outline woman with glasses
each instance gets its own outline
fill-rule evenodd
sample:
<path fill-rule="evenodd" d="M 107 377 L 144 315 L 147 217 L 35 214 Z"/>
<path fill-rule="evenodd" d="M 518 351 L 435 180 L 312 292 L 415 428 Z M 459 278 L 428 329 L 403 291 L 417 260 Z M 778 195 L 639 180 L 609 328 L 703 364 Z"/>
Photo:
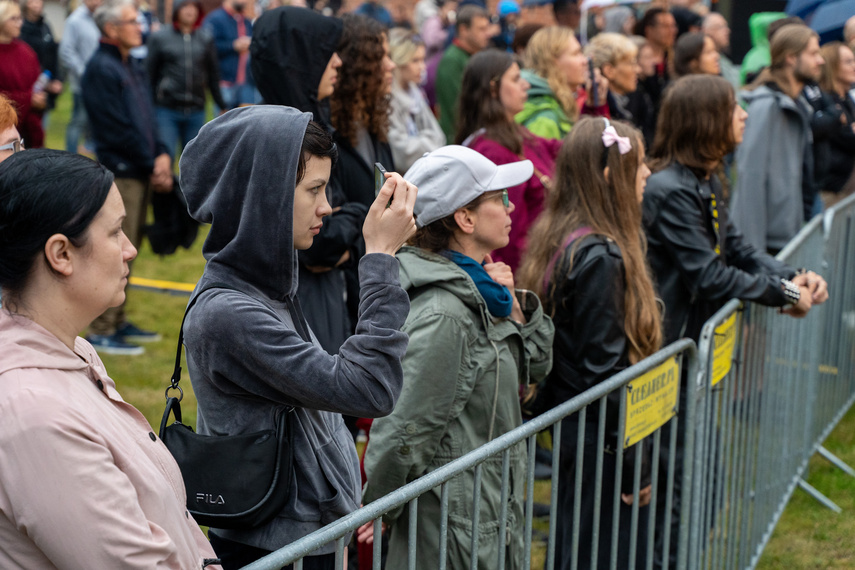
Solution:
<path fill-rule="evenodd" d="M 398 255 L 402 285 L 410 295 L 411 309 L 403 330 L 410 338 L 404 361 L 404 388 L 392 415 L 374 421 L 364 460 L 368 482 L 362 499 L 367 503 L 437 469 L 521 425 L 520 392 L 543 378 L 550 368 L 553 327 L 535 295 L 515 288 L 510 266 L 493 260 L 489 253 L 508 244 L 514 207 L 505 188 L 517 186 L 533 174 L 532 162 L 526 160 L 499 166 L 469 148 L 447 145 L 420 158 L 405 176 L 420 188 L 414 211 L 419 229 Z M 524 557 L 523 530 L 525 443 L 511 447 L 507 520 L 500 521 L 502 462 L 488 461 L 482 465 L 478 563 L 479 568 L 497 568 L 499 552 L 505 550 L 505 568 L 521 569 Z M 468 568 L 471 559 L 473 474 L 470 470 L 449 482 L 447 569 Z M 440 552 L 440 490 L 439 486 L 418 500 L 417 569 L 438 568 Z M 386 568 L 404 568 L 407 564 L 409 517 L 404 509 L 388 513 L 383 519 L 392 526 Z M 363 541 L 372 533 L 370 523 L 358 533 Z"/>
<path fill-rule="evenodd" d="M 11 101 L 5 96 L 0 93 L 0 162 L 20 151 L 24 148 L 23 142 L 16 127 L 17 121 L 17 114 Z"/>
<path fill-rule="evenodd" d="M 36 53 L 26 43 L 19 39 L 23 23 L 20 5 L 12 0 L 0 0 L 0 93 L 12 100 L 18 112 L 17 126 L 27 146 L 31 148 L 43 147 L 44 141 L 44 132 L 42 126 L 42 112 L 47 106 L 47 95 L 44 89 L 47 85 L 47 81 L 42 81 L 40 76 L 42 72 Z"/>
<path fill-rule="evenodd" d="M 640 49 L 633 40 L 622 34 L 605 32 L 598 34 L 586 45 L 586 53 L 594 65 L 608 81 L 608 93 L 606 97 L 610 118 L 627 122 L 642 130 L 647 148 L 652 144 L 655 127 L 655 115 L 652 102 L 644 89 L 638 89 L 638 79 L 642 71 L 639 61 Z"/>

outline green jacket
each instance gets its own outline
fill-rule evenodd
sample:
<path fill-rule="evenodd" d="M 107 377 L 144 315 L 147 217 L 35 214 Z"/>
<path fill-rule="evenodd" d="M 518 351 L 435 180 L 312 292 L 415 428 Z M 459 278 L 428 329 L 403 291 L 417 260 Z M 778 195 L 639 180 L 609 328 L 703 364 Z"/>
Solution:
<path fill-rule="evenodd" d="M 452 44 L 448 47 L 443 55 L 437 68 L 435 83 L 435 90 L 437 103 L 439 110 L 439 122 L 449 144 L 453 143 L 456 130 L 458 99 L 465 68 L 470 58 L 470 54 L 456 45 Z"/>
<path fill-rule="evenodd" d="M 768 39 L 768 28 L 771 23 L 777 20 L 787 17 L 787 13 L 765 12 L 759 12 L 751 15 L 749 19 L 749 25 L 752 43 L 752 47 L 745 56 L 742 63 L 741 72 L 741 83 L 745 85 L 747 74 L 759 72 L 762 68 L 769 66 L 771 60 L 770 53 L 770 45 Z"/>
<path fill-rule="evenodd" d="M 411 310 L 403 330 L 411 336 L 404 361 L 404 387 L 393 414 L 373 421 L 365 457 L 367 480 L 363 498 L 366 504 L 460 457 L 522 424 L 518 387 L 543 379 L 550 369 L 554 328 L 535 295 L 518 289 L 517 294 L 528 322 L 522 326 L 506 318 L 492 319 L 471 277 L 445 257 L 407 246 L 399 254 L 401 283 L 411 298 Z M 506 569 L 522 568 L 523 554 L 525 443 L 520 443 L 510 449 L 510 474 L 508 518 L 505 529 L 499 529 L 502 459 L 500 454 L 483 463 L 479 527 L 479 568 L 495 568 L 500 545 L 508 550 Z M 472 469 L 449 481 L 447 569 L 469 569 L 474 478 Z M 417 569 L 438 568 L 440 509 L 440 487 L 421 495 L 418 501 Z M 387 568 L 407 568 L 408 506 L 385 515 L 391 529 Z"/>
<path fill-rule="evenodd" d="M 524 126 L 535 135 L 549 139 L 561 139 L 572 129 L 572 124 L 545 79 L 530 70 L 524 70 L 521 75 L 532 85 L 528 91 L 528 98 L 523 110 L 515 116 L 516 122 Z"/>

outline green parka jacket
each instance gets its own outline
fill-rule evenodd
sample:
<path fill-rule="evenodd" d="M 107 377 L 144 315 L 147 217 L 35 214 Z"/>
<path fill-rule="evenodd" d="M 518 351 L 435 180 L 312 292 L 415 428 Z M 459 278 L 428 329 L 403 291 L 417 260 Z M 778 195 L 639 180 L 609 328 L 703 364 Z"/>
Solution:
<path fill-rule="evenodd" d="M 529 83 L 528 98 L 523 109 L 515 117 L 516 122 L 524 126 L 535 135 L 548 139 L 562 139 L 572 128 L 573 124 L 567 116 L 546 80 L 530 70 L 523 70 L 522 75 Z"/>
<path fill-rule="evenodd" d="M 411 336 L 404 361 L 404 388 L 392 415 L 374 420 L 365 457 L 367 481 L 363 497 L 365 503 L 378 499 L 409 482 L 456 459 L 522 424 L 518 388 L 543 379 L 550 369 L 554 327 L 534 294 L 520 290 L 516 292 L 527 321 L 524 326 L 505 318 L 493 318 L 470 276 L 447 258 L 416 248 L 404 247 L 399 254 L 401 284 L 411 298 L 411 311 L 402 330 Z M 479 524 L 479 568 L 496 568 L 500 548 L 506 548 L 506 569 L 523 567 L 523 517 L 525 446 L 523 442 L 511 448 L 508 517 L 505 528 L 500 528 L 502 455 L 491 458 L 483 464 Z M 471 551 L 474 477 L 472 469 L 449 481 L 447 569 L 468 568 Z M 439 561 L 440 487 L 418 498 L 417 569 L 436 569 Z M 409 523 L 406 507 L 386 515 L 385 521 L 391 525 L 387 568 L 407 568 L 407 542 Z"/>

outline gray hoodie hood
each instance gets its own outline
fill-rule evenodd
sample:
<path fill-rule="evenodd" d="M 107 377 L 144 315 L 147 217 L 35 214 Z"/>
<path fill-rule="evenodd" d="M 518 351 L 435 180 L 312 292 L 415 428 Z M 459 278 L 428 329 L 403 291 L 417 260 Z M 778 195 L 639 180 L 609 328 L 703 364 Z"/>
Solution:
<path fill-rule="evenodd" d="M 196 138 L 187 145 L 180 159 L 180 184 L 186 198 L 190 215 L 199 222 L 212 224 L 203 248 L 203 254 L 208 263 L 203 281 L 226 283 L 240 289 L 247 283 L 271 299 L 283 301 L 296 295 L 298 277 L 296 252 L 293 246 L 293 205 L 299 154 L 308 123 L 312 116 L 289 107 L 263 105 L 235 109 L 204 125 Z"/>

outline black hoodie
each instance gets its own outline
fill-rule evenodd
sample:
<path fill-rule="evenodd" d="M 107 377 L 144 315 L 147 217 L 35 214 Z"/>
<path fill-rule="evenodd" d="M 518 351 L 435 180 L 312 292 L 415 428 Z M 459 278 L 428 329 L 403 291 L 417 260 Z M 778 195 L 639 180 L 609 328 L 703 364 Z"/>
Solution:
<path fill-rule="evenodd" d="M 399 285 L 397 259 L 383 254 L 365 255 L 360 263 L 361 286 L 359 333 L 349 338 L 334 357 L 323 350 L 308 331 L 297 301 L 297 261 L 293 241 L 293 210 L 297 163 L 310 114 L 279 106 L 255 106 L 232 110 L 205 125 L 187 146 L 180 160 L 181 182 L 191 215 L 198 221 L 212 224 L 202 252 L 208 262 L 196 292 L 211 283 L 224 283 L 239 290 L 215 289 L 203 292 L 187 317 L 184 330 L 188 369 L 198 403 L 198 431 L 205 434 L 232 435 L 272 428 L 275 414 L 288 405 L 296 406 L 291 496 L 282 512 L 265 526 L 249 529 L 216 530 L 221 537 L 267 550 L 275 550 L 351 512 L 359 506 L 361 485 L 357 455 L 339 412 L 369 418 L 390 414 L 403 386 L 401 359 L 406 351 L 408 336 L 400 331 L 410 310 L 407 294 Z"/>
<path fill-rule="evenodd" d="M 323 124 L 329 129 L 329 114 L 328 101 L 321 102 L 317 101 L 317 87 L 330 59 L 337 49 L 342 33 L 343 24 L 339 18 L 327 17 L 305 8 L 285 6 L 264 13 L 255 23 L 251 48 L 251 68 L 259 91 L 267 104 L 285 105 L 313 114 L 314 120 Z"/>
<path fill-rule="evenodd" d="M 318 101 L 318 86 L 329 61 L 338 48 L 344 25 L 339 18 L 327 17 L 305 8 L 285 6 L 264 13 L 255 24 L 251 49 L 251 67 L 259 90 L 266 103 L 289 106 L 309 113 L 333 135 L 334 131 L 329 120 L 329 101 Z M 333 354 L 352 331 L 352 323 L 356 322 L 355 310 L 347 311 L 343 301 L 346 271 L 355 274 L 357 262 L 364 252 L 361 230 L 368 207 L 356 201 L 348 202 L 342 189 L 343 174 L 340 168 L 334 167 L 328 190 L 329 203 L 339 210 L 324 220 L 323 228 L 310 249 L 300 252 L 301 278 L 305 286 L 299 294 L 308 319 L 323 346 Z M 352 261 L 325 273 L 311 273 L 306 267 L 334 267 L 347 251 Z M 348 298 L 356 300 L 359 294 L 351 287 Z"/>

